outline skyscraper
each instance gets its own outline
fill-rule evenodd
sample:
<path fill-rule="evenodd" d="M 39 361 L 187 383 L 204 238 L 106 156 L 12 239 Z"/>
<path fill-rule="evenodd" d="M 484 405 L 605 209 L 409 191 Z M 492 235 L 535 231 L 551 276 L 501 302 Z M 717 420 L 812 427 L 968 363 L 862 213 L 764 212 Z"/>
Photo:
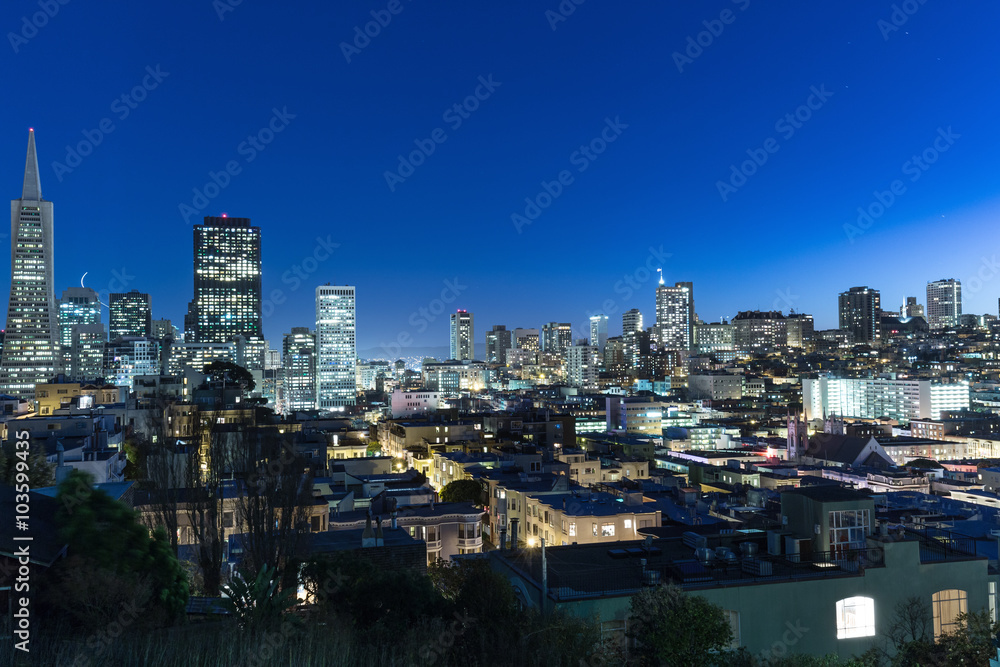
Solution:
<path fill-rule="evenodd" d="M 306 327 L 293 327 L 290 333 L 285 334 L 283 341 L 283 371 L 284 411 L 311 410 L 316 408 L 316 335 Z"/>
<path fill-rule="evenodd" d="M 58 301 L 59 339 L 61 354 L 60 359 L 62 372 L 70 375 L 72 366 L 73 334 L 74 325 L 97 324 L 101 323 L 101 306 L 97 292 L 89 288 L 81 287 L 72 287 L 65 290 Z"/>
<path fill-rule="evenodd" d="M 214 343 L 229 342 L 239 335 L 247 339 L 262 339 L 261 254 L 261 228 L 252 226 L 249 218 L 222 217 L 205 217 L 203 225 L 194 227 L 194 296 L 185 319 L 185 342 Z"/>
<path fill-rule="evenodd" d="M 603 355 L 606 345 L 608 336 L 607 329 L 608 319 L 607 315 L 602 314 L 594 315 L 589 318 L 590 324 L 590 344 L 598 348 L 599 352 Z"/>
<path fill-rule="evenodd" d="M 35 384 L 49 381 L 56 372 L 59 345 L 58 320 L 53 283 L 53 203 L 42 199 L 34 133 L 30 130 L 21 199 L 11 201 L 11 281 L 5 337 L 0 362 L 0 392 L 28 399 L 34 399 Z"/>
<path fill-rule="evenodd" d="M 495 325 L 486 335 L 487 357 L 487 362 L 492 363 L 506 364 L 506 351 L 513 347 L 512 336 L 512 332 L 506 329 L 505 325 Z"/>
<path fill-rule="evenodd" d="M 638 333 L 643 330 L 643 320 L 641 312 L 634 308 L 626 311 L 622 315 L 622 330 L 623 348 L 625 364 L 632 367 L 637 366 L 638 362 L 639 351 L 636 339 Z"/>
<path fill-rule="evenodd" d="M 917 297 L 906 297 L 906 303 L 901 316 L 908 318 L 918 317 L 925 318 L 925 314 L 924 307 L 917 302 Z"/>
<path fill-rule="evenodd" d="M 109 335 L 111 340 L 124 336 L 135 337 L 152 337 L 151 298 L 149 294 L 132 290 L 126 293 L 112 293 L 109 298 Z"/>
<path fill-rule="evenodd" d="M 926 288 L 927 302 L 927 321 L 931 329 L 940 329 L 958 326 L 962 311 L 962 304 L 961 281 L 954 279 L 944 279 L 928 283 Z"/>
<path fill-rule="evenodd" d="M 880 335 L 880 291 L 865 286 L 853 287 L 839 295 L 839 329 L 853 332 L 855 343 L 878 341 Z"/>
<path fill-rule="evenodd" d="M 316 351 L 317 409 L 329 411 L 343 411 L 346 407 L 356 405 L 356 290 L 354 286 L 332 286 L 328 284 L 316 288 Z"/>
<path fill-rule="evenodd" d="M 566 349 L 572 345 L 572 326 L 568 323 L 549 322 L 542 326 L 540 340 L 541 351 L 551 353 L 563 353 Z"/>
<path fill-rule="evenodd" d="M 450 315 L 450 359 L 457 360 L 473 360 L 475 355 L 474 348 L 474 315 L 462 309 Z"/>
<path fill-rule="evenodd" d="M 658 349 L 675 351 L 688 350 L 692 347 L 692 329 L 690 320 L 692 309 L 690 288 L 679 283 L 673 287 L 666 286 L 661 276 L 659 285 L 656 290 L 656 334 Z"/>

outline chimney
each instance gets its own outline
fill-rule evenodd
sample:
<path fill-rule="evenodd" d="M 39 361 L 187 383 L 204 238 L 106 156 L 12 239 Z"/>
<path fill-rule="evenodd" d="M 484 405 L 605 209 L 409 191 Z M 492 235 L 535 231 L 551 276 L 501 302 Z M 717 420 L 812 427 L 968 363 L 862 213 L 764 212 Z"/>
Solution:
<path fill-rule="evenodd" d="M 397 529 L 397 513 L 395 509 L 391 512 L 391 527 L 393 530 Z"/>
<path fill-rule="evenodd" d="M 511 550 L 518 550 L 518 529 L 519 519 L 514 518 L 510 520 L 511 544 Z"/>

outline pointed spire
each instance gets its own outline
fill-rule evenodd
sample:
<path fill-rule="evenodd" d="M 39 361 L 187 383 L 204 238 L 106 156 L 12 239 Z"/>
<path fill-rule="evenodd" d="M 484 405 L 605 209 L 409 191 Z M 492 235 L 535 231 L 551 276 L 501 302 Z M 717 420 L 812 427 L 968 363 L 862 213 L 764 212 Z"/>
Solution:
<path fill-rule="evenodd" d="M 659 285 L 665 285 L 664 280 L 662 272 L 662 268 L 658 268 L 657 270 L 659 274 Z"/>
<path fill-rule="evenodd" d="M 21 200 L 39 201 L 42 199 L 39 173 L 35 144 L 35 139 L 33 129 L 30 129 L 22 195 Z"/>

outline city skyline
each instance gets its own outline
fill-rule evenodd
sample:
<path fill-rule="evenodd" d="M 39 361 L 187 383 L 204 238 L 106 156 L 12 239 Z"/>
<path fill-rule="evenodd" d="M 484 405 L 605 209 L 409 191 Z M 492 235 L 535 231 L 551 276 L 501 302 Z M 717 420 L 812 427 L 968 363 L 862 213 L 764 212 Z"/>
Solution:
<path fill-rule="evenodd" d="M 373 8 L 362 3 L 316 9 L 289 54 L 272 63 L 259 56 L 238 60 L 245 31 L 262 31 L 265 46 L 291 19 L 263 8 L 240 6 L 220 16 L 209 6 L 157 16 L 147 8 L 63 12 L 7 54 L 27 77 L 54 84 L 4 112 L 11 130 L 0 137 L 0 176 L 14 192 L 25 127 L 38 128 L 46 190 L 63 212 L 55 234 L 56 292 L 84 283 L 103 295 L 135 289 L 152 294 L 155 317 L 181 323 L 194 285 L 176 269 L 187 261 L 189 227 L 221 213 L 252 218 L 262 231 L 263 334 L 276 349 L 284 332 L 310 323 L 311 291 L 326 282 L 362 285 L 370 298 L 359 304 L 359 349 L 377 348 L 406 335 L 415 346 L 447 344 L 448 313 L 460 307 L 475 311 L 484 327 L 584 321 L 606 301 L 652 314 L 657 267 L 668 281 L 696 283 L 698 315 L 710 322 L 749 309 L 811 312 L 819 329 L 837 326 L 836 294 L 854 285 L 871 284 L 893 310 L 940 275 L 963 280 L 966 313 L 994 312 L 1000 285 L 993 287 L 994 256 L 963 237 L 989 234 L 1000 207 L 992 174 L 992 148 L 1000 135 L 988 112 L 996 95 L 975 76 L 976 64 L 994 59 L 996 47 L 985 31 L 1000 8 L 976 2 L 974 25 L 940 7 L 924 5 L 900 27 L 891 24 L 892 7 L 857 2 L 838 8 L 767 6 L 742 1 L 718 7 L 582 8 L 554 24 L 542 9 L 407 8 L 359 53 L 343 49 Z M 387 238 L 431 261 L 374 267 L 368 251 L 372 240 Z M 209 46 L 197 56 L 181 53 L 152 26 L 161 20 Z M 90 53 L 103 78 L 98 81 L 60 56 L 54 45 Z M 469 265 L 458 259 L 465 243 L 488 243 L 500 261 Z M 705 46 L 689 46 L 726 7 L 736 18 Z M 581 263 L 619 224 L 632 231 L 623 243 L 601 243 L 599 261 Z M 553 304 L 505 297 L 540 289 L 568 296 Z M 134 36 L 114 47 L 93 41 L 97 26 Z M 289 192 L 324 192 L 291 212 L 283 201 Z M 452 300 L 433 322 L 419 314 L 444 293 Z M 209 89 L 213 100 L 245 99 L 241 106 L 209 100 L 200 115 L 186 112 Z M 323 55 L 322 87 L 299 65 Z M 479 220 L 461 241 L 435 232 Z M 531 56 L 505 53 L 512 39 L 533 45 Z M 158 230 L 155 252 L 141 243 L 144 228 Z M 377 72 L 384 92 L 372 91 L 368 82 Z M 251 77 L 255 71 L 279 71 L 284 77 Z M 759 49 L 761 33 L 774 36 L 767 50 Z M 103 256 L 78 251 L 99 242 Z M 412 151 L 435 150 L 409 165 Z M 426 144 L 439 126 L 447 139 Z M 609 45 L 592 51 L 595 33 Z M 451 58 L 457 48 L 468 54 L 461 64 Z M 519 120 L 522 108 L 532 109 L 531 122 Z M 885 261 L 890 246 L 900 262 Z"/>

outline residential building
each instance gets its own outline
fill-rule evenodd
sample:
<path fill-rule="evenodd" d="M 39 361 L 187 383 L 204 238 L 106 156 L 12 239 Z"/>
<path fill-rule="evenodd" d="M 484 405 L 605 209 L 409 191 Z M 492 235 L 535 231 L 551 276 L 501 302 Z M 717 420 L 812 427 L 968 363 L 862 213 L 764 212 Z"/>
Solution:
<path fill-rule="evenodd" d="M 600 314 L 589 317 L 590 327 L 590 344 L 597 347 L 602 356 L 605 350 L 608 337 L 608 315 Z"/>
<path fill-rule="evenodd" d="M 442 402 L 440 393 L 436 391 L 405 391 L 401 389 L 395 389 L 391 395 L 391 407 L 392 419 L 410 418 L 427 414 L 437 412 L 441 406 Z"/>
<path fill-rule="evenodd" d="M 936 281 L 928 282 L 926 287 L 927 319 L 928 324 L 932 330 L 959 326 L 962 314 L 962 296 L 961 281 L 954 279 L 943 279 Z"/>
<path fill-rule="evenodd" d="M 514 349 L 520 349 L 538 353 L 540 351 L 539 330 L 537 329 L 515 328 L 513 332 Z"/>
<path fill-rule="evenodd" d="M 744 311 L 737 314 L 732 320 L 733 330 L 733 343 L 736 352 L 745 356 L 768 353 L 787 346 L 787 327 L 785 318 L 781 312 L 773 311 Z"/>
<path fill-rule="evenodd" d="M 814 323 L 812 315 L 797 313 L 790 313 L 785 319 L 787 334 L 787 344 L 789 348 L 801 349 L 806 347 L 812 340 L 814 332 Z"/>
<path fill-rule="evenodd" d="M 606 400 L 606 418 L 608 431 L 623 431 L 627 433 L 636 433 L 653 435 L 658 437 L 662 435 L 662 404 L 649 398 L 642 397 L 608 396 Z"/>
<path fill-rule="evenodd" d="M 599 351 L 597 347 L 592 345 L 573 345 L 566 349 L 566 368 L 567 384 L 572 387 L 585 388 L 595 388 L 599 369 Z"/>
<path fill-rule="evenodd" d="M 474 324 L 474 315 L 464 310 L 459 310 L 450 316 L 450 360 L 475 360 Z"/>
<path fill-rule="evenodd" d="M 944 411 L 968 410 L 970 397 L 969 386 L 966 382 L 945 383 L 941 381 L 926 379 L 858 378 L 840 378 L 824 376 L 817 378 L 802 378 L 803 404 L 807 419 L 825 419 L 831 416 L 871 419 L 885 417 L 907 424 L 915 419 L 939 419 Z"/>
<path fill-rule="evenodd" d="M 570 323 L 565 323 L 549 322 L 542 326 L 540 337 L 540 347 L 542 352 L 558 354 L 562 353 L 573 344 L 572 335 L 572 328 Z"/>
<path fill-rule="evenodd" d="M 852 332 L 855 343 L 870 343 L 880 339 L 879 320 L 881 310 L 880 291 L 865 286 L 853 287 L 839 295 L 839 329 Z"/>
<path fill-rule="evenodd" d="M 486 362 L 506 365 L 507 361 L 506 356 L 507 351 L 513 347 L 512 332 L 506 329 L 505 325 L 494 325 L 491 331 L 486 333 L 486 345 L 487 351 Z"/>
<path fill-rule="evenodd" d="M 679 283 L 673 287 L 665 285 L 661 276 L 659 285 L 656 290 L 656 342 L 658 350 L 688 351 L 692 346 L 692 323 L 690 319 L 692 312 L 692 296 L 690 288 Z"/>
<path fill-rule="evenodd" d="M 744 376 L 721 372 L 713 373 L 693 373 L 688 375 L 688 399 L 694 400 L 708 399 L 714 401 L 740 399 L 743 395 Z"/>

